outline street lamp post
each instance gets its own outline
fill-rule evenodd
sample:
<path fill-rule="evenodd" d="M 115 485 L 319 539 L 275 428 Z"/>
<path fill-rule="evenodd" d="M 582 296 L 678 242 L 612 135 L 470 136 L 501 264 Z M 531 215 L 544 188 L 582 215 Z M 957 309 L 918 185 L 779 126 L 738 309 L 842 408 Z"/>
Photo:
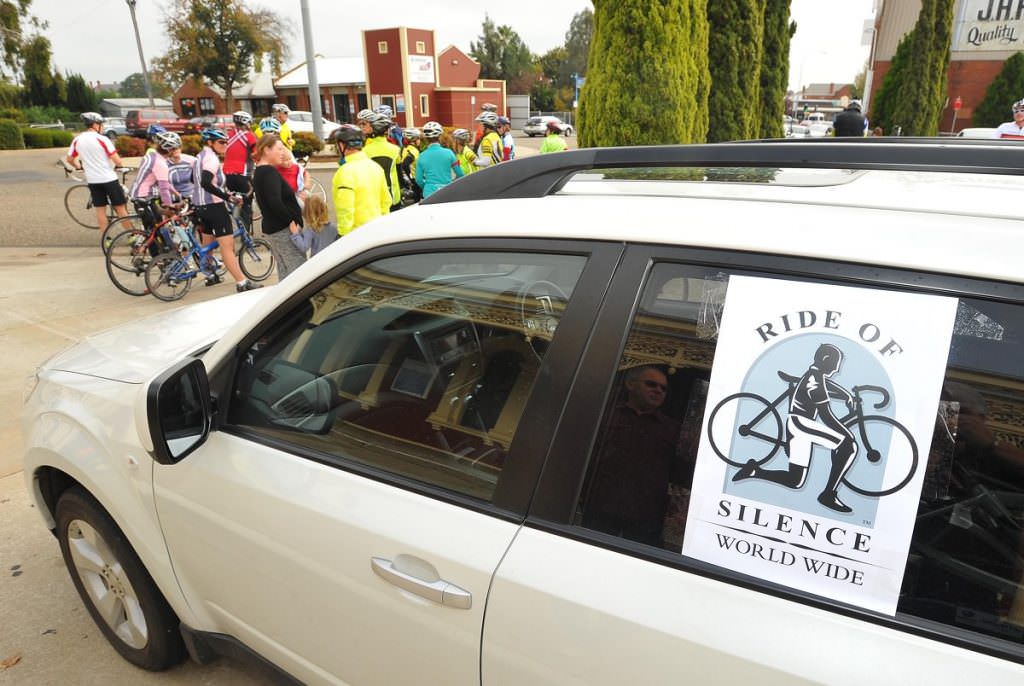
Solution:
<path fill-rule="evenodd" d="M 130 10 L 133 25 L 136 39 L 139 56 L 145 88 L 149 102 L 150 107 L 154 107 L 154 103 L 148 73 L 145 62 L 135 11 L 136 0 L 125 0 Z"/>

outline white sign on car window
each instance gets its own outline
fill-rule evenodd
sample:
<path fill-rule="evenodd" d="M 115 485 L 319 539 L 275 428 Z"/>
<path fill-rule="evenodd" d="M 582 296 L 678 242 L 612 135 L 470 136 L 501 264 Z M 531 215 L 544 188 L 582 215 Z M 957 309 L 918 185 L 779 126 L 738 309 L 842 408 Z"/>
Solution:
<path fill-rule="evenodd" d="M 957 299 L 879 290 L 736 276 L 729 280 L 708 395 L 682 551 L 684 555 L 790 587 L 888 614 L 895 613 L 933 430 L 957 306 Z"/>

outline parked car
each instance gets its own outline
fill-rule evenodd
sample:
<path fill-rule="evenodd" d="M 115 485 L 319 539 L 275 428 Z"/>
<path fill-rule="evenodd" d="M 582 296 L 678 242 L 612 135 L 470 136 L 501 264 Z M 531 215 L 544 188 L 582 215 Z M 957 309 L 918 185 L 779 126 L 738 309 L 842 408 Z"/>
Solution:
<path fill-rule="evenodd" d="M 530 137 L 541 135 L 545 135 L 548 133 L 547 124 L 552 121 L 557 123 L 563 127 L 563 132 L 565 136 L 572 136 L 574 133 L 574 128 L 557 117 L 548 115 L 540 116 L 530 117 L 525 124 L 523 128 L 523 133 Z"/>
<path fill-rule="evenodd" d="M 235 129 L 232 114 L 216 114 L 214 115 L 206 115 L 190 118 L 184 128 L 183 134 L 198 134 L 203 130 L 209 128 L 215 128 L 219 130 L 227 131 Z"/>
<path fill-rule="evenodd" d="M 419 204 L 357 228 L 275 286 L 178 309 L 91 337 L 42 364 L 26 391 L 24 476 L 35 507 L 59 544 L 74 585 L 101 631 L 124 658 L 151 671 L 224 653 L 253 657 L 288 683 L 475 684 L 1024 684 L 1024 298 L 1021 143 L 948 139 L 937 142 L 877 138 L 577 150 L 509 162 L 456 181 Z"/>
<path fill-rule="evenodd" d="M 150 109 L 141 109 L 139 110 L 129 110 L 125 117 L 125 123 L 128 134 L 137 137 L 146 137 L 148 128 L 152 124 L 159 124 L 169 131 L 183 133 L 189 120 L 177 117 L 176 113 L 172 110 Z"/>
<path fill-rule="evenodd" d="M 106 117 L 103 125 L 102 134 L 113 140 L 121 135 L 128 135 L 128 129 L 124 118 L 118 117 Z"/>
<path fill-rule="evenodd" d="M 975 127 L 962 129 L 957 135 L 960 137 L 982 139 L 991 139 L 995 137 L 996 128 L 992 127 Z"/>
<path fill-rule="evenodd" d="M 292 132 L 303 132 L 314 133 L 312 112 L 304 111 L 291 110 L 288 116 L 288 125 Z M 325 118 L 322 118 L 322 133 L 325 140 L 329 139 L 330 135 L 341 126 L 339 124 L 329 121 Z"/>

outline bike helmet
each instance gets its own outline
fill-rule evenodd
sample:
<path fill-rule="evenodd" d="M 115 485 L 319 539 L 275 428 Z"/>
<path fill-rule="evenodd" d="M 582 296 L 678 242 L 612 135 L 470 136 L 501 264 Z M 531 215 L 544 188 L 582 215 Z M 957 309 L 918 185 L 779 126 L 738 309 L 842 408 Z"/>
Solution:
<path fill-rule="evenodd" d="M 509 118 L 504 116 L 498 116 L 498 124 L 501 125 L 510 125 L 511 123 Z"/>
<path fill-rule="evenodd" d="M 392 121 L 390 118 L 378 113 L 373 113 L 373 116 L 365 120 L 369 123 L 374 134 L 378 136 L 387 133 L 392 125 Z"/>
<path fill-rule="evenodd" d="M 862 110 L 862 106 L 860 100 L 853 100 L 848 104 L 847 109 L 852 109 L 858 111 L 858 112 Z"/>
<path fill-rule="evenodd" d="M 207 128 L 202 131 L 200 135 L 201 139 L 204 143 L 219 140 L 228 140 L 228 136 L 222 131 L 217 129 Z"/>
<path fill-rule="evenodd" d="M 334 137 L 336 141 L 348 148 L 362 148 L 364 143 L 364 137 L 363 132 L 357 127 L 349 124 L 345 124 L 335 131 Z"/>
<path fill-rule="evenodd" d="M 265 117 L 260 121 L 259 126 L 262 133 L 279 133 L 281 129 L 280 122 L 271 117 Z"/>
<path fill-rule="evenodd" d="M 429 139 L 435 139 L 440 138 L 443 133 L 443 127 L 438 122 L 430 121 L 425 124 L 422 130 L 424 138 Z"/>
<path fill-rule="evenodd" d="M 564 130 L 564 126 L 560 123 L 552 120 L 547 122 L 546 127 L 549 132 L 554 133 L 562 133 Z"/>
<path fill-rule="evenodd" d="M 236 111 L 233 115 L 233 120 L 236 125 L 243 127 L 248 127 L 252 124 L 253 118 L 251 114 L 245 111 Z"/>
<path fill-rule="evenodd" d="M 357 121 L 365 121 L 369 122 L 373 117 L 376 113 L 372 110 L 368 109 L 364 109 L 359 111 L 356 117 Z"/>
<path fill-rule="evenodd" d="M 495 112 L 496 114 L 497 108 L 495 104 L 489 103 L 485 103 L 481 105 L 481 109 L 485 112 Z"/>
<path fill-rule="evenodd" d="M 470 132 L 466 129 L 461 128 L 455 129 L 452 133 L 453 138 L 457 141 L 463 143 L 467 143 L 470 137 Z"/>
<path fill-rule="evenodd" d="M 421 137 L 421 133 L 419 129 L 415 128 L 408 128 L 403 130 L 403 137 L 411 141 L 419 139 Z"/>
<path fill-rule="evenodd" d="M 386 116 L 387 118 L 392 119 L 394 115 L 392 108 L 388 105 L 379 105 L 372 110 L 379 114 Z"/>
<path fill-rule="evenodd" d="M 94 112 L 85 112 L 81 114 L 82 120 L 88 125 L 100 123 L 100 124 L 105 122 L 105 118 L 101 114 Z"/>
<path fill-rule="evenodd" d="M 1024 111 L 1024 98 L 1015 102 L 1012 107 L 1013 112 Z"/>
<path fill-rule="evenodd" d="M 147 129 L 147 137 L 152 138 L 161 133 L 166 132 L 166 128 L 161 125 L 157 124 L 150 124 Z"/>
<path fill-rule="evenodd" d="M 273 105 L 271 109 L 272 113 L 282 113 L 286 114 L 286 115 L 290 113 L 290 108 L 286 104 L 278 103 Z"/>
<path fill-rule="evenodd" d="M 499 124 L 498 116 L 494 112 L 485 111 L 476 117 L 476 121 L 480 122 L 486 127 L 496 129 Z"/>
<path fill-rule="evenodd" d="M 180 136 L 177 133 L 164 131 L 155 135 L 155 141 L 158 147 L 164 150 L 173 150 L 181 147 L 182 143 Z"/>

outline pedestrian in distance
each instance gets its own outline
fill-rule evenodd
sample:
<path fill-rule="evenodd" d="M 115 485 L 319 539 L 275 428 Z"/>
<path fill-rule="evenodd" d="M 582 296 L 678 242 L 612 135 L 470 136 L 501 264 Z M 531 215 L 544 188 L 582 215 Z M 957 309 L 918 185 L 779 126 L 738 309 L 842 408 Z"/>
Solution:
<path fill-rule="evenodd" d="M 86 130 L 74 138 L 66 154 L 65 163 L 83 168 L 98 222 L 99 231 L 103 232 L 108 224 L 106 209 L 108 205 L 113 206 L 116 215 L 120 217 L 127 216 L 125 192 L 117 178 L 116 168 L 124 165 L 113 143 L 101 133 L 102 126 L 105 120 L 103 116 L 94 112 L 85 112 L 81 116 L 86 126 Z"/>
<path fill-rule="evenodd" d="M 852 100 L 845 109 L 836 116 L 833 125 L 833 135 L 836 137 L 866 137 L 868 130 L 868 121 L 861 112 L 861 103 L 857 100 Z"/>
<path fill-rule="evenodd" d="M 391 199 L 383 169 L 364 152 L 364 136 L 359 127 L 344 125 L 334 133 L 341 159 L 332 181 L 332 195 L 334 202 L 339 236 L 343 236 L 373 219 L 390 213 Z"/>
<path fill-rule="evenodd" d="M 426 198 L 463 175 L 462 169 L 455 153 L 439 143 L 444 129 L 439 123 L 431 121 L 426 123 L 422 129 L 422 134 L 429 146 L 421 153 L 417 166 L 416 181 L 422 191 L 422 197 Z"/>
<path fill-rule="evenodd" d="M 306 254 L 291 241 L 291 235 L 303 227 L 302 212 L 293 190 L 278 171 L 277 167 L 286 161 L 290 152 L 278 136 L 265 133 L 257 145 L 254 156 L 256 163 L 253 179 L 254 193 L 262 213 L 262 231 L 273 252 L 279 281 L 285 278 L 306 260 Z"/>
<path fill-rule="evenodd" d="M 1016 101 L 1012 106 L 1013 121 L 1002 123 L 996 130 L 993 135 L 994 138 L 1014 139 L 1024 139 L 1024 99 Z"/>
<path fill-rule="evenodd" d="M 562 135 L 564 130 L 561 124 L 555 121 L 549 121 L 547 124 L 547 134 L 539 149 L 540 154 L 564 151 L 568 149 L 567 144 Z"/>

